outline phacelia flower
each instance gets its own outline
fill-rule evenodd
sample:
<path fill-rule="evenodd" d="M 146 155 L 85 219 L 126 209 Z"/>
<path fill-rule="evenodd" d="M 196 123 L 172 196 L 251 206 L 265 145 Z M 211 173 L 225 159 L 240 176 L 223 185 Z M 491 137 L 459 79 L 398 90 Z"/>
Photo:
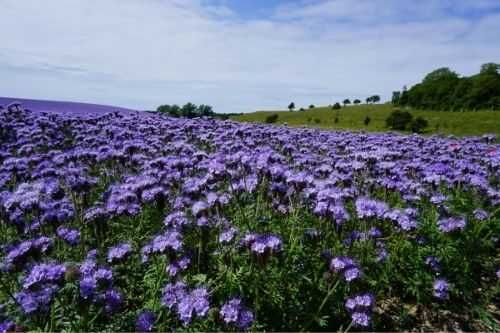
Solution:
<path fill-rule="evenodd" d="M 442 279 L 438 279 L 434 281 L 433 286 L 433 293 L 435 297 L 441 300 L 446 300 L 449 296 L 450 285 L 449 284 L 446 280 Z"/>
<path fill-rule="evenodd" d="M 466 225 L 466 223 L 465 219 L 458 217 L 452 217 L 448 218 L 442 219 L 438 221 L 438 229 L 442 232 L 447 233 L 455 231 L 464 229 Z"/>
<path fill-rule="evenodd" d="M 135 322 L 136 331 L 139 332 L 150 332 L 152 331 L 157 317 L 156 316 L 152 311 L 146 310 L 139 314 Z"/>
<path fill-rule="evenodd" d="M 229 325 L 233 325 L 237 328 L 241 330 L 246 330 L 252 325 L 254 316 L 252 312 L 243 306 L 241 299 L 233 298 L 227 302 L 221 307 L 220 314 L 224 322 Z"/>

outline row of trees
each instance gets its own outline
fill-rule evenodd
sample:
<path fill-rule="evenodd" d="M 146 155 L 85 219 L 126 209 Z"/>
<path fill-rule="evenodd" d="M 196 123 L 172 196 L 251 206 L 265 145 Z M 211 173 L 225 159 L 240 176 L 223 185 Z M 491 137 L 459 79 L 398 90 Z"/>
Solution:
<path fill-rule="evenodd" d="M 467 77 L 461 77 L 455 72 L 446 67 L 440 68 L 426 75 L 422 82 L 413 86 L 409 90 L 404 87 L 402 91 L 394 91 L 392 97 L 393 105 L 408 106 L 420 109 L 437 110 L 466 110 L 489 109 L 497 110 L 500 109 L 500 64 L 492 63 L 488 63 L 482 65 L 478 74 Z"/>
<path fill-rule="evenodd" d="M 160 113 L 167 114 L 173 117 L 181 117 L 192 118 L 205 116 L 207 117 L 211 117 L 215 116 L 215 112 L 213 110 L 212 106 L 202 104 L 198 106 L 190 102 L 181 107 L 175 104 L 171 105 L 159 105 L 156 111 Z"/>
<path fill-rule="evenodd" d="M 374 96 L 367 97 L 365 100 L 367 104 L 376 103 L 380 102 L 380 96 L 378 95 L 372 95 Z M 294 102 L 291 102 L 288 106 L 289 111 L 293 111 L 296 107 Z M 341 104 L 337 101 L 335 104 L 330 107 L 333 109 L 339 109 L 341 108 Z M 347 105 L 351 104 L 351 100 L 349 99 L 344 99 L 343 102 L 344 107 L 348 106 Z M 352 104 L 356 105 L 361 104 L 361 100 L 357 99 L 352 100 Z M 312 103 L 309 107 L 309 109 L 313 109 L 315 107 Z M 300 107 L 300 111 L 305 111 L 305 109 Z"/>

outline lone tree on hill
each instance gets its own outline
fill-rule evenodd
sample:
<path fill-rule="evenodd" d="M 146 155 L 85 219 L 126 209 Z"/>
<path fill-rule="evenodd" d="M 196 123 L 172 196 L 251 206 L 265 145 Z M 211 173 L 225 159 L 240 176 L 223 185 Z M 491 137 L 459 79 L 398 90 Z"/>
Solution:
<path fill-rule="evenodd" d="M 288 106 L 289 111 L 293 111 L 295 109 L 295 105 L 294 102 L 291 102 Z"/>
<path fill-rule="evenodd" d="M 343 102 L 345 108 L 348 104 L 351 104 L 351 101 L 349 99 L 345 99 Z"/>

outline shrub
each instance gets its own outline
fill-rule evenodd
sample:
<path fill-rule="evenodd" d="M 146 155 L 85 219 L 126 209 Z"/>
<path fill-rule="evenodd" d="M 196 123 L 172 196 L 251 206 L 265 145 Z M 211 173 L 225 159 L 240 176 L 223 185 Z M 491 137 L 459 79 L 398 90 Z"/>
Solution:
<path fill-rule="evenodd" d="M 312 120 L 311 116 L 310 118 L 309 116 L 307 119 L 307 123 L 308 121 L 310 123 Z"/>
<path fill-rule="evenodd" d="M 395 110 L 394 109 L 386 120 L 386 126 L 391 129 L 396 130 L 403 130 L 407 129 L 413 118 L 413 117 L 410 112 L 405 111 Z"/>
<path fill-rule="evenodd" d="M 422 133 L 424 130 L 428 125 L 428 121 L 425 119 L 421 117 L 418 117 L 412 121 L 410 125 L 410 128 L 413 133 Z"/>
<path fill-rule="evenodd" d="M 336 102 L 338 103 L 335 103 L 332 107 L 333 110 L 338 110 L 342 108 L 340 104 L 341 103 Z"/>
<path fill-rule="evenodd" d="M 367 126 L 368 126 L 371 121 L 371 118 L 368 116 L 366 116 L 364 120 L 364 125 Z"/>
<path fill-rule="evenodd" d="M 309 104 L 309 109 L 311 109 L 315 108 L 315 107 L 312 103 L 310 106 Z"/>
<path fill-rule="evenodd" d="M 265 120 L 266 123 L 274 123 L 278 120 L 279 116 L 279 115 L 275 113 L 276 114 L 272 114 L 266 117 Z"/>
<path fill-rule="evenodd" d="M 300 111 L 304 111 L 306 110 L 302 107 L 298 110 Z"/>
<path fill-rule="evenodd" d="M 317 124 L 321 123 L 321 120 L 318 118 L 314 118 L 314 122 Z"/>
<path fill-rule="evenodd" d="M 339 122 L 339 118 L 336 116 L 334 119 L 334 123 L 337 124 Z"/>

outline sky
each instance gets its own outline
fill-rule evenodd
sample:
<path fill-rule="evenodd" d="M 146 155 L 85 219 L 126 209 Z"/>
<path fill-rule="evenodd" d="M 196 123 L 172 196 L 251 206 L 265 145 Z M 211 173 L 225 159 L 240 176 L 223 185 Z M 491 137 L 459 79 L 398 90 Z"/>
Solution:
<path fill-rule="evenodd" d="M 462 75 L 478 73 L 481 63 L 500 62 L 500 0 L 179 0 L 0 0 L 0 96 L 77 101 L 115 105 L 149 111 L 161 104 L 182 104 L 189 102 L 212 105 L 216 112 L 248 112 L 265 109 L 285 109 L 292 100 L 297 106 L 328 105 L 347 98 L 364 100 L 368 96 L 379 93 L 384 101 L 390 98 L 392 91 L 417 83 L 429 72 L 440 67 L 449 67 Z"/>

